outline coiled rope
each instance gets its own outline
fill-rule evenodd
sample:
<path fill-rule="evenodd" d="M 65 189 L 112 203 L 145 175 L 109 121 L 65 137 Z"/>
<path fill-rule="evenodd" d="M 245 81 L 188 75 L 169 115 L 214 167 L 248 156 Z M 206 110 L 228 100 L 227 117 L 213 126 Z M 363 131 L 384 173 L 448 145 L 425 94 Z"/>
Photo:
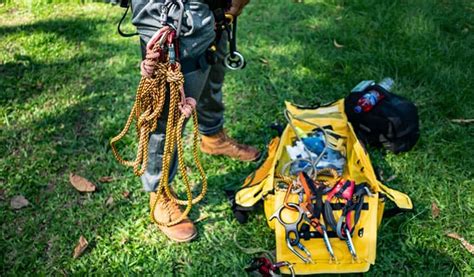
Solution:
<path fill-rule="evenodd" d="M 116 137 L 112 138 L 110 142 L 114 156 L 120 163 L 133 169 L 135 175 L 140 176 L 146 171 L 148 160 L 148 147 L 150 134 L 156 130 L 159 118 L 163 115 L 163 109 L 167 92 L 168 90 L 170 101 L 166 129 L 165 142 L 162 166 L 162 174 L 151 209 L 150 216 L 155 223 L 162 226 L 172 226 L 182 221 L 189 213 L 193 205 L 203 199 L 207 190 L 207 180 L 198 156 L 198 129 L 197 114 L 195 110 L 196 100 L 190 97 L 185 97 L 184 90 L 184 77 L 181 71 L 181 66 L 175 59 L 178 50 L 175 30 L 170 27 L 163 27 L 153 36 L 147 45 L 147 52 L 145 60 L 141 63 L 141 71 L 142 77 L 138 86 L 134 105 L 123 129 Z M 183 153 L 182 132 L 185 121 L 191 115 L 193 119 L 193 159 L 201 177 L 202 189 L 198 196 L 193 199 L 192 191 L 187 174 Z M 157 203 L 166 195 L 172 202 L 182 205 L 186 205 L 186 208 L 180 217 L 170 222 L 159 222 L 154 215 Z M 127 134 L 135 119 L 138 141 L 138 147 L 136 157 L 133 161 L 124 160 L 119 154 L 115 144 Z M 178 165 L 186 190 L 187 200 L 178 199 L 172 192 L 168 183 L 171 159 L 175 149 L 177 149 Z"/>

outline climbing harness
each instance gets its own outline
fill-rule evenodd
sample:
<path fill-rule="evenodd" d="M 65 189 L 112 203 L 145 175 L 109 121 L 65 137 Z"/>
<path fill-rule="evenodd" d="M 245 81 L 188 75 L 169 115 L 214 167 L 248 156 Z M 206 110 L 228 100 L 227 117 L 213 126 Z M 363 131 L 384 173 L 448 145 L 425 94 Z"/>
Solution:
<path fill-rule="evenodd" d="M 133 168 L 135 175 L 140 176 L 147 170 L 149 136 L 156 130 L 159 118 L 163 116 L 165 99 L 169 99 L 169 107 L 167 117 L 165 143 L 162 164 L 162 173 L 157 190 L 156 196 L 152 203 L 150 217 L 158 225 L 172 226 L 182 221 L 190 211 L 192 206 L 204 198 L 207 188 L 207 180 L 198 156 L 198 129 L 197 114 L 195 110 L 196 100 L 190 97 L 186 97 L 184 91 L 184 79 L 179 61 L 178 31 L 181 27 L 168 25 L 161 29 L 152 37 L 147 45 L 147 52 L 145 60 L 141 63 L 141 71 L 142 77 L 138 86 L 134 105 L 123 129 L 116 137 L 112 138 L 110 142 L 114 156 L 122 164 Z M 182 132 L 186 119 L 192 116 L 193 122 L 193 158 L 200 175 L 202 184 L 202 189 L 199 195 L 193 199 L 192 193 L 183 155 Z M 165 195 L 178 205 L 188 205 L 180 217 L 170 222 L 161 222 L 156 220 L 154 213 L 158 200 Z M 119 154 L 115 144 L 124 137 L 129 130 L 133 121 L 135 120 L 138 140 L 138 146 L 136 158 L 132 161 L 124 160 Z M 179 170 L 186 188 L 187 200 L 180 200 L 172 193 L 168 182 L 169 178 L 170 166 L 176 148 L 177 153 Z M 184 9 L 182 1 L 177 0 L 174 4 L 180 9 Z"/>

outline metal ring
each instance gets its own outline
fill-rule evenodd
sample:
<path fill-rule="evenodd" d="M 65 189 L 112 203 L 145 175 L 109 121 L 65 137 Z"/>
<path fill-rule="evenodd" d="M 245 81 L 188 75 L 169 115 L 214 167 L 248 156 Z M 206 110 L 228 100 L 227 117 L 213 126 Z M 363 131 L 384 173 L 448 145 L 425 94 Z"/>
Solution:
<path fill-rule="evenodd" d="M 232 52 L 234 53 L 228 53 L 225 58 L 224 61 L 224 65 L 228 68 L 232 70 L 238 70 L 243 68 L 245 64 L 245 60 L 243 56 L 240 52 L 236 51 Z"/>
<path fill-rule="evenodd" d="M 293 222 L 288 223 L 284 221 L 283 220 L 281 217 L 281 212 L 286 208 L 285 205 L 280 206 L 280 208 L 276 210 L 274 214 L 270 217 L 270 221 L 271 220 L 274 218 L 275 218 L 279 221 L 281 225 L 285 226 L 285 228 L 289 225 L 297 225 L 302 219 L 304 211 L 300 208 L 300 206 L 295 203 L 290 203 L 292 202 L 288 203 L 289 206 L 298 210 L 298 219 Z"/>

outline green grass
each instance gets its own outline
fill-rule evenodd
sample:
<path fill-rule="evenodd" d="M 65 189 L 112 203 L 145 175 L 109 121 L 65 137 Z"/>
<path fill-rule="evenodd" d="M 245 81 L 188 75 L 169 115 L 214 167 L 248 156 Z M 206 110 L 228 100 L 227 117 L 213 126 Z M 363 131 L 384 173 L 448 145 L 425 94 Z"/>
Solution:
<path fill-rule="evenodd" d="M 0 10 L 0 188 L 5 192 L 0 204 L 0 275 L 44 274 L 53 275 L 89 273 L 118 274 L 136 273 L 166 275 L 245 275 L 243 269 L 251 257 L 236 248 L 234 237 L 244 247 L 274 248 L 274 237 L 261 212 L 254 214 L 248 224 L 240 226 L 234 218 L 223 192 L 223 188 L 237 188 L 256 165 L 207 156 L 203 160 L 209 179 L 210 190 L 204 202 L 193 209 L 191 218 L 205 217 L 197 225 L 200 236 L 191 244 L 170 243 L 148 219 L 148 199 L 138 179 L 114 160 L 107 141 L 120 130 L 130 110 L 139 76 L 139 45 L 137 40 L 118 37 L 114 28 L 123 10 L 102 3 L 41 5 L 2 4 Z M 398 93 L 409 98 L 418 105 L 421 119 L 421 139 L 410 153 L 395 155 L 371 151 L 373 162 L 385 171 L 385 176 L 398 175 L 389 185 L 411 195 L 416 208 L 415 212 L 383 221 L 379 234 L 376 263 L 368 275 L 473 275 L 474 259 L 457 241 L 446 237 L 444 232 L 455 231 L 474 244 L 474 150 L 474 126 L 451 123 L 454 118 L 474 118 L 473 51 L 474 5 L 469 1 L 442 1 L 308 0 L 301 4 L 285 1 L 252 1 L 240 19 L 239 47 L 249 62 L 244 71 L 228 73 L 225 89 L 227 128 L 234 138 L 263 147 L 271 135 L 267 125 L 277 119 L 283 121 L 282 111 L 284 99 L 300 103 L 327 102 L 344 97 L 353 86 L 363 79 L 380 79 L 386 75 L 396 78 Z M 75 172 L 95 182 L 102 176 L 113 175 L 117 181 L 99 185 L 99 191 L 91 194 L 79 194 L 68 183 L 68 172 Z M 81 233 L 89 240 L 90 246 L 80 259 L 72 260 L 72 251 Z M 9 200 L 20 193 L 30 201 L 29 207 L 16 211 L 10 209 Z M 434 201 L 442 211 L 437 219 L 432 219 L 430 207 Z M 109 195 L 115 199 L 112 207 L 104 204 Z M 132 192 L 129 200 L 122 196 L 123 190 Z M 333 39 L 345 47 L 336 49 Z"/>

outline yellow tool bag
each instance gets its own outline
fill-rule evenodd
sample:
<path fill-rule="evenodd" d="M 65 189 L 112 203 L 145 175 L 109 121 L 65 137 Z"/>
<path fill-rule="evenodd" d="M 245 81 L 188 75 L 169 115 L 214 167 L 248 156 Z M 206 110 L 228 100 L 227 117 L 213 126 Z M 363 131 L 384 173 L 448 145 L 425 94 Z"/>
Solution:
<path fill-rule="evenodd" d="M 377 229 L 382 219 L 386 199 L 391 199 L 399 210 L 412 210 L 412 202 L 408 196 L 400 192 L 389 188 L 378 181 L 367 152 L 358 140 L 344 112 L 344 99 L 315 109 L 307 109 L 286 103 L 286 112 L 288 123 L 280 137 L 276 137 L 268 144 L 268 157 L 260 167 L 246 179 L 242 188 L 235 193 L 234 206 L 239 210 L 249 210 L 263 199 L 265 213 L 269 227 L 275 230 L 276 244 L 276 261 L 291 266 L 280 268 L 281 273 L 288 274 L 293 271 L 298 274 L 366 272 L 375 261 L 376 253 Z M 315 161 L 311 158 L 300 157 L 292 162 L 291 152 L 299 146 L 298 141 L 308 133 L 325 135 L 324 154 Z M 324 167 L 324 157 L 332 153 L 339 153 L 345 162 L 340 168 L 330 164 Z M 294 165 L 311 164 L 311 168 L 298 171 L 298 167 Z"/>

